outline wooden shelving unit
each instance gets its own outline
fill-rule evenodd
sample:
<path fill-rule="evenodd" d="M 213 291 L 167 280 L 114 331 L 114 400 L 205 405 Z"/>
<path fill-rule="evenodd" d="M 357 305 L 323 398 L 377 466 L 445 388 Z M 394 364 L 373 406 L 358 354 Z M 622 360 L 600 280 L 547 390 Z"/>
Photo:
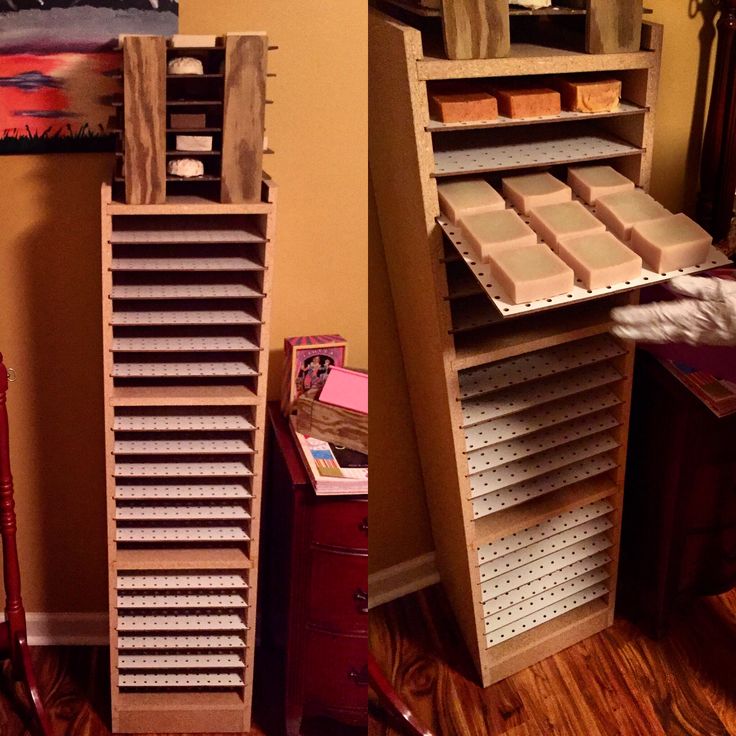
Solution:
<path fill-rule="evenodd" d="M 112 706 L 112 724 L 114 732 L 242 732 L 250 729 L 257 586 L 260 504 L 264 435 L 272 254 L 276 203 L 276 187 L 266 178 L 256 202 L 219 204 L 200 196 L 171 197 L 158 204 L 128 204 L 114 200 L 109 184 L 102 189 L 102 263 Z"/>
<path fill-rule="evenodd" d="M 641 51 L 595 55 L 529 45 L 512 45 L 507 59 L 446 60 L 438 51 L 437 27 L 370 10 L 370 164 L 410 392 L 441 578 L 485 687 L 608 626 L 613 618 L 634 347 L 609 335 L 610 307 L 637 301 L 637 289 L 650 281 L 587 293 L 577 293 L 512 309 L 464 254 L 462 239 L 440 216 L 436 183 L 438 178 L 478 172 L 496 187 L 506 170 L 548 170 L 564 179 L 568 162 L 605 160 L 646 190 L 649 184 L 662 33 L 661 26 L 644 24 Z M 440 80 L 594 72 L 607 71 L 622 80 L 624 102 L 618 113 L 482 123 L 469 126 L 443 126 L 429 119 L 427 87 Z M 651 280 L 663 280 L 676 274 L 651 275 Z"/>

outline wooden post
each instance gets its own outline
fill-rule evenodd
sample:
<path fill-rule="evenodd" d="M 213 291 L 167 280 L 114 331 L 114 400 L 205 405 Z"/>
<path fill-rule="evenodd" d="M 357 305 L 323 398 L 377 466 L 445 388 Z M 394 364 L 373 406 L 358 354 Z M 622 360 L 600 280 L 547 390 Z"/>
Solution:
<path fill-rule="evenodd" d="M 166 161 L 165 157 L 166 139 L 166 49 L 164 37 L 150 36 L 128 36 L 123 39 L 124 61 L 124 166 L 126 201 L 130 204 L 154 204 L 166 202 Z"/>
<path fill-rule="evenodd" d="M 586 38 L 586 49 L 588 53 L 601 54 L 639 51 L 641 42 L 642 15 L 643 11 L 642 0 L 588 0 Z"/>
<path fill-rule="evenodd" d="M 508 56 L 510 49 L 510 28 L 508 0 L 442 0 L 443 24 L 446 53 L 450 59 L 463 59 L 494 58 Z"/>
<path fill-rule="evenodd" d="M 251 202 L 260 200 L 262 172 L 263 140 L 265 120 L 265 94 L 267 39 L 266 34 L 228 34 L 225 39 L 225 69 L 221 187 L 221 202 L 226 203 Z"/>

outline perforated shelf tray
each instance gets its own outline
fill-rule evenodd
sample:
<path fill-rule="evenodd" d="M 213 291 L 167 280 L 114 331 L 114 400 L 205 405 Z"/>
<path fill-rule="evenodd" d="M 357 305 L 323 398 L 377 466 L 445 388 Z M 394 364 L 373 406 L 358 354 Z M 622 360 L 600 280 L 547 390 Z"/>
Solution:
<path fill-rule="evenodd" d="M 144 431 L 148 432 L 165 431 L 217 431 L 250 430 L 254 429 L 254 425 L 246 418 L 244 414 L 216 413 L 216 409 L 208 408 L 199 413 L 180 414 L 176 413 L 166 414 L 164 409 L 160 409 L 157 415 L 150 414 L 140 415 L 117 415 L 114 420 L 114 431 Z"/>
<path fill-rule="evenodd" d="M 256 260 L 243 257 L 217 258 L 112 258 L 111 271 L 141 272 L 158 271 L 166 272 L 177 271 L 197 272 L 202 271 L 217 272 L 240 271 L 261 271 L 265 268 Z"/>
<path fill-rule="evenodd" d="M 111 322 L 112 326 L 158 326 L 181 325 L 217 325 L 240 324 L 250 325 L 261 324 L 260 319 L 242 310 L 212 310 L 190 311 L 137 311 L 123 312 L 115 310 L 112 315 Z"/>
<path fill-rule="evenodd" d="M 120 609 L 178 609 L 247 608 L 247 602 L 240 594 L 228 593 L 190 594 L 167 592 L 152 594 L 130 593 L 118 593 L 116 606 Z"/>
<path fill-rule="evenodd" d="M 178 455 L 201 454 L 235 454 L 240 455 L 253 453 L 252 447 L 244 441 L 239 439 L 216 440 L 209 439 L 205 440 L 172 440 L 160 441 L 148 440 L 144 441 L 138 440 L 119 440 L 114 442 L 114 455 L 148 455 L 173 454 Z"/>
<path fill-rule="evenodd" d="M 152 222 L 145 230 L 115 230 L 111 233 L 110 242 L 114 244 L 165 243 L 263 243 L 267 240 L 254 229 L 250 230 L 243 228 L 206 228 L 174 229 Z"/>
<path fill-rule="evenodd" d="M 118 527 L 115 534 L 117 542 L 145 544 L 154 543 L 183 543 L 190 542 L 201 543 L 224 542 L 244 542 L 249 541 L 249 537 L 244 530 L 237 527 L 215 527 L 211 526 L 193 527 L 177 527 L 167 526 L 165 527 Z"/>
<path fill-rule="evenodd" d="M 154 614 L 122 614 L 118 616 L 118 631 L 125 632 L 167 632 L 180 631 L 184 632 L 203 631 L 214 632 L 223 631 L 241 631 L 247 629 L 241 615 L 234 613 L 218 613 L 204 614 L 156 613 Z"/>
<path fill-rule="evenodd" d="M 119 462 L 115 464 L 114 477 L 121 478 L 153 478 L 168 477 L 172 478 L 197 477 L 244 477 L 249 476 L 253 474 L 243 462 L 184 462 Z"/>
<path fill-rule="evenodd" d="M 112 352 L 251 352 L 260 350 L 260 346 L 253 341 L 241 336 L 215 337 L 158 337 L 128 338 L 114 338 L 112 344 Z"/>
<path fill-rule="evenodd" d="M 247 520 L 251 517 L 244 506 L 224 503 L 218 503 L 198 504 L 190 503 L 179 505 L 163 505 L 159 503 L 144 505 L 118 505 L 115 511 L 115 519 L 123 522 L 144 521 L 196 521 L 200 520 L 221 521 Z"/>
<path fill-rule="evenodd" d="M 204 378 L 227 377 L 245 377 L 258 375 L 257 371 L 245 363 L 235 361 L 223 362 L 154 363 L 114 363 L 111 376 L 117 378 Z"/>
<path fill-rule="evenodd" d="M 119 688 L 141 688 L 145 689 L 152 688 L 212 688 L 217 689 L 241 687 L 244 683 L 242 677 L 238 674 L 211 673 L 205 674 L 186 674 L 119 674 Z"/>
<path fill-rule="evenodd" d="M 112 287 L 112 299 L 145 300 L 190 299 L 243 298 L 260 298 L 264 296 L 262 292 L 242 284 L 166 284 L 162 285 L 116 285 Z"/>
<path fill-rule="evenodd" d="M 117 578 L 117 589 L 121 591 L 200 590 L 234 590 L 247 589 L 248 585 L 243 575 L 232 573 L 214 573 L 138 574 L 119 572 Z"/>
<path fill-rule="evenodd" d="M 244 669 L 245 665 L 241 656 L 232 652 L 217 652 L 213 654 L 199 654 L 195 653 L 156 655 L 144 654 L 124 654 L 118 657 L 118 667 L 122 670 L 226 670 L 230 669 L 237 670 Z"/>
<path fill-rule="evenodd" d="M 136 635 L 121 633 L 118 638 L 118 648 L 123 651 L 148 650 L 154 651 L 161 650 L 196 650 L 200 649 L 211 650 L 239 650 L 245 648 L 245 642 L 240 636 L 234 635 Z"/>
<path fill-rule="evenodd" d="M 158 500 L 167 501 L 204 500 L 217 499 L 244 499 L 251 498 L 251 492 L 241 484 L 197 484 L 163 485 L 123 484 L 117 483 L 115 490 L 115 500 L 120 501 L 154 501 Z"/>

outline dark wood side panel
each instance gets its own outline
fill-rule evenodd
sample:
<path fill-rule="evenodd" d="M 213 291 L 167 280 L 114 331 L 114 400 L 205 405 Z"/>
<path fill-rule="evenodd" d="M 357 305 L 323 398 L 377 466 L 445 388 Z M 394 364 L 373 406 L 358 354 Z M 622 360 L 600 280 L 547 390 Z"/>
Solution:
<path fill-rule="evenodd" d="M 588 0 L 586 44 L 586 50 L 590 53 L 600 54 L 605 53 L 634 52 L 640 50 L 642 21 L 642 0 Z"/>

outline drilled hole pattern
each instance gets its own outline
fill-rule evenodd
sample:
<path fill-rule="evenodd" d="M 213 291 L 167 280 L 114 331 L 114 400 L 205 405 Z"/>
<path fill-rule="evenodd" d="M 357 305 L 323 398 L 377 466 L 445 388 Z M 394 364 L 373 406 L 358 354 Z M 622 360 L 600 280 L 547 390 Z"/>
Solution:
<path fill-rule="evenodd" d="M 243 686 L 244 682 L 241 674 L 229 673 L 183 674 L 154 674 L 120 674 L 119 679 L 119 686 L 124 689 L 135 688 L 218 688 L 238 688 Z"/>
<path fill-rule="evenodd" d="M 113 475 L 117 478 L 150 478 L 169 477 L 174 478 L 197 477 L 245 477 L 253 475 L 250 469 L 242 462 L 168 462 L 164 460 L 146 462 L 130 462 L 124 461 L 116 462 Z"/>
<path fill-rule="evenodd" d="M 257 376 L 257 371 L 246 363 L 235 361 L 212 362 L 162 363 L 157 362 L 145 363 L 117 363 L 113 365 L 111 375 L 115 378 L 208 378 Z"/>
<path fill-rule="evenodd" d="M 242 631 L 246 629 L 245 620 L 243 614 L 226 611 L 221 611 L 204 614 L 192 613 L 184 613 L 174 610 L 161 611 L 163 612 L 129 613 L 123 613 L 118 616 L 118 630 L 122 632 L 174 632 L 178 631 L 185 632 L 201 631 L 214 632 L 231 632 Z"/>
<path fill-rule="evenodd" d="M 189 310 L 167 311 L 144 310 L 136 311 L 114 311 L 111 320 L 112 326 L 168 326 L 191 325 L 227 325 L 231 324 L 254 325 L 262 323 L 257 317 L 243 310 L 209 310 L 193 311 Z"/>
<path fill-rule="evenodd" d="M 145 414 L 140 409 L 134 413 L 116 414 L 113 427 L 115 431 L 215 431 L 248 430 L 254 429 L 254 425 L 250 421 L 246 412 L 241 409 L 227 410 L 226 408 L 209 407 L 199 410 L 192 408 L 187 408 L 182 412 L 178 412 L 173 409 L 156 408 Z"/>
<path fill-rule="evenodd" d="M 203 669 L 224 670 L 238 670 L 246 668 L 244 659 L 236 653 L 225 651 L 216 651 L 205 654 L 195 651 L 178 654 L 124 654 L 118 657 L 118 669 L 123 670 L 187 670 L 194 671 Z"/>
<path fill-rule="evenodd" d="M 125 483 L 117 483 L 115 487 L 115 499 L 119 501 L 142 501 L 206 500 L 213 499 L 246 499 L 251 498 L 251 492 L 242 484 L 174 484 L 170 485 L 154 484 L 148 485 Z"/>
<path fill-rule="evenodd" d="M 121 633 L 118 638 L 118 648 L 122 651 L 134 651 L 147 650 L 154 651 L 183 649 L 187 650 L 202 649 L 206 650 L 223 649 L 245 649 L 245 641 L 241 636 L 233 635 L 136 635 Z"/>
<path fill-rule="evenodd" d="M 113 338 L 112 352 L 237 352 L 259 351 L 259 345 L 252 340 L 240 336 L 218 337 L 166 337 L 155 336 L 140 338 Z"/>
<path fill-rule="evenodd" d="M 112 299 L 149 300 L 176 299 L 204 299 L 227 298 L 262 298 L 263 293 L 251 287 L 241 284 L 235 283 L 231 284 L 168 284 L 146 285 L 116 285 L 112 287 Z"/>
<path fill-rule="evenodd" d="M 140 609 L 200 609 L 223 608 L 246 608 L 248 604 L 242 595 L 234 593 L 213 593 L 207 594 L 175 593 L 167 591 L 166 592 L 146 594 L 136 593 L 117 593 L 117 606 L 119 610 Z"/>
<path fill-rule="evenodd" d="M 157 455 L 161 454 L 172 455 L 199 455 L 204 454 L 208 455 L 253 454 L 253 447 L 243 439 L 210 439 L 198 440 L 194 439 L 180 440 L 152 440 L 148 439 L 144 441 L 138 440 L 115 440 L 114 445 L 114 454 L 119 455 Z"/>
<path fill-rule="evenodd" d="M 213 244 L 230 243 L 263 243 L 266 239 L 253 227 L 229 227 L 215 226 L 206 228 L 193 226 L 185 229 L 172 227 L 165 221 L 148 220 L 145 229 L 126 228 L 113 231 L 110 238 L 111 244 L 164 243 L 181 244 L 190 243 Z M 199 217 L 198 221 L 204 223 L 204 218 Z"/>
<path fill-rule="evenodd" d="M 263 270 L 263 266 L 253 259 L 243 257 L 221 258 L 112 258 L 112 271 L 139 272 L 175 272 L 180 271 L 193 272 L 204 271 L 208 272 L 251 271 L 258 271 Z"/>
<path fill-rule="evenodd" d="M 128 527 L 118 526 L 115 533 L 116 541 L 122 543 L 144 544 L 163 543 L 207 543 L 211 544 L 229 542 L 249 542 L 249 536 L 241 526 L 206 526 L 202 525 L 194 526 L 140 526 Z"/>
<path fill-rule="evenodd" d="M 244 575 L 235 573 L 182 573 L 152 574 L 136 572 L 118 572 L 117 581 L 117 589 L 121 591 L 192 590 L 244 590 L 249 587 Z"/>
<path fill-rule="evenodd" d="M 244 505 L 216 502 L 212 501 L 205 503 L 189 503 L 142 505 L 132 505 L 124 503 L 116 503 L 115 519 L 123 522 L 148 521 L 190 521 L 207 520 L 224 521 L 249 519 L 250 515 Z"/>

